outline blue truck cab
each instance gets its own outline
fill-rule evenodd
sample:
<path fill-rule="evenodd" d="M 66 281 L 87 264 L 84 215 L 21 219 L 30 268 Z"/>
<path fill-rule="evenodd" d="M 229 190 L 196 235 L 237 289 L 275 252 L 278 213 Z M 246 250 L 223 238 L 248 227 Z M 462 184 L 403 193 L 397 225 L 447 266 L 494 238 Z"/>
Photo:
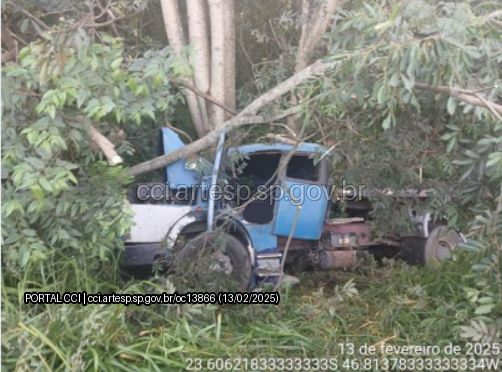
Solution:
<path fill-rule="evenodd" d="M 138 184 L 130 201 L 134 224 L 125 238 L 125 250 L 121 260 L 124 267 L 150 266 L 157 261 L 180 272 L 195 276 L 198 269 L 184 264 L 193 264 L 198 252 L 204 252 L 209 239 L 223 251 L 214 254 L 221 265 L 220 269 L 238 279 L 241 290 L 250 288 L 261 280 L 273 280 L 282 275 L 285 258 L 298 257 L 302 261 L 322 270 L 341 268 L 347 269 L 357 267 L 357 250 L 385 245 L 397 252 L 410 263 L 427 263 L 446 259 L 463 239 L 460 234 L 444 225 L 433 224 L 428 213 L 420 215 L 413 212 L 410 216 L 414 229 L 406 234 L 396 235 L 382 240 L 372 236 L 367 216 L 370 206 L 361 214 L 359 200 L 352 204 L 355 211 L 346 218 L 330 218 L 329 214 L 335 198 L 329 183 L 330 152 L 316 143 L 258 143 L 225 149 L 225 133 L 221 131 L 213 163 L 199 157 L 178 160 L 165 168 L 166 179 L 159 184 Z M 177 133 L 168 128 L 161 128 L 162 151 L 166 154 L 185 146 Z M 219 240 L 212 238 L 217 233 L 224 238 Z"/>
<path fill-rule="evenodd" d="M 134 225 L 126 238 L 126 247 L 123 257 L 124 266 L 138 266 L 149 265 L 160 257 L 170 256 L 173 248 L 181 236 L 193 237 L 197 234 L 206 232 L 225 222 L 228 226 L 227 231 L 238 239 L 245 246 L 252 265 L 253 281 L 262 278 L 280 275 L 282 253 L 279 248 L 279 239 L 297 239 L 314 242 L 318 241 L 321 237 L 329 201 L 327 190 L 328 164 L 325 147 L 312 143 L 302 143 L 296 146 L 282 143 L 245 145 L 224 150 L 224 133 L 220 138 L 214 165 L 200 158 L 179 160 L 166 167 L 165 193 L 161 185 L 143 185 L 137 188 L 138 197 L 145 190 L 151 193 L 154 188 L 161 190 L 162 196 L 183 193 L 189 194 L 190 198 L 181 202 L 153 202 L 144 197 L 133 199 L 130 205 L 134 215 Z M 184 146 L 178 134 L 168 128 L 161 128 L 164 155 Z M 253 199 L 257 191 L 262 191 L 259 198 Z M 220 189 L 226 190 L 224 196 Z"/>

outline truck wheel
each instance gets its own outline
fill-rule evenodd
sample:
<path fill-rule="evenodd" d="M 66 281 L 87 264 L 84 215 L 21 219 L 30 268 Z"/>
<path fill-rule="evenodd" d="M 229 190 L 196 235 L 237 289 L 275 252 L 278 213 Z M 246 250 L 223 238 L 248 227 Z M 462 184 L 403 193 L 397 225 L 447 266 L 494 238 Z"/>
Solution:
<path fill-rule="evenodd" d="M 220 233 L 204 233 L 190 240 L 181 250 L 175 258 L 173 264 L 173 274 L 176 287 L 182 290 L 213 292 L 225 290 L 246 290 L 250 284 L 252 268 L 250 257 L 244 245 L 236 238 L 228 234 L 219 232 Z"/>
<path fill-rule="evenodd" d="M 454 230 L 444 225 L 434 227 L 427 238 L 415 237 L 410 237 L 402 238 L 400 251 L 400 255 L 403 260 L 409 264 L 416 265 L 414 264 L 429 265 L 446 260 L 451 258 L 453 252 L 458 245 L 462 243 L 462 238 L 460 234 Z"/>
<path fill-rule="evenodd" d="M 439 226 L 433 229 L 427 239 L 424 249 L 425 264 L 431 264 L 443 261 L 453 257 L 453 252 L 462 242 L 462 237 L 458 232 L 444 225 L 443 226 Z"/>

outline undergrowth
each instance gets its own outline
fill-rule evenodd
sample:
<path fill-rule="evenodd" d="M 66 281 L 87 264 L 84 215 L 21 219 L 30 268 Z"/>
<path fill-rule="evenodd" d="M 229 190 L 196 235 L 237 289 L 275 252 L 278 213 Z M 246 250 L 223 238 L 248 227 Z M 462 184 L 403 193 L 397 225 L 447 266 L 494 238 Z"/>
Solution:
<path fill-rule="evenodd" d="M 316 357 L 341 357 L 341 344 L 347 342 L 359 345 L 444 345 L 450 342 L 459 344 L 464 341 L 462 328 L 476 317 L 477 306 L 469 295 L 469 288 L 475 288 L 479 279 L 488 276 L 474 272 L 473 262 L 480 262 L 496 250 L 485 249 L 475 252 L 463 252 L 454 260 L 432 268 L 410 267 L 398 261 L 384 261 L 383 265 L 370 264 L 357 272 L 302 273 L 300 285 L 282 290 L 280 305 L 241 305 L 237 306 L 187 305 L 178 306 L 68 305 L 22 305 L 22 293 L 29 290 L 50 291 L 86 290 L 92 292 L 150 293 L 176 290 L 166 278 L 159 277 L 148 281 L 121 282 L 113 270 L 113 265 L 101 268 L 100 275 L 90 276 L 81 267 L 72 266 L 71 258 L 57 272 L 72 273 L 49 285 L 20 280 L 16 287 L 3 282 L 3 311 L 2 364 L 8 370 L 184 370 L 187 358 Z M 499 296 L 490 310 L 490 316 L 500 330 L 502 307 Z M 495 270 L 487 275 L 500 272 L 500 258 Z M 493 342 L 501 336 L 494 333 Z"/>

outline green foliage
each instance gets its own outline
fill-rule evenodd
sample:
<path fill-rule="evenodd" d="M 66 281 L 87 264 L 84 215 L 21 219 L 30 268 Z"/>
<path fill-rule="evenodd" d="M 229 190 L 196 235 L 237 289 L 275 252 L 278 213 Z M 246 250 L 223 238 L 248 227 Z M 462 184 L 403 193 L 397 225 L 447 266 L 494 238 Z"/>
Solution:
<path fill-rule="evenodd" d="M 128 154 L 132 151 L 130 144 L 119 135 L 122 126 L 141 123 L 142 118 L 156 119 L 158 113 L 169 114 L 180 97 L 173 93 L 169 82 L 179 65 L 167 48 L 161 51 L 151 51 L 133 61 L 125 59 L 121 40 L 101 34 L 102 43 L 93 43 L 83 31 L 79 30 L 73 34 L 55 34 L 33 43 L 19 52 L 19 63 L 7 65 L 3 71 L 2 97 L 4 108 L 2 127 L 2 167 L 9 175 L 3 186 L 2 233 L 5 250 L 3 260 L 9 280 L 27 275 L 27 265 L 40 268 L 28 274 L 43 277 L 44 263 L 68 254 L 101 261 L 110 259 L 120 244 L 120 238 L 129 226 L 129 215 L 124 204 L 123 195 L 124 186 L 130 181 L 121 167 L 110 168 L 106 164 L 101 153 L 91 143 L 88 127 L 92 124 L 114 141 L 119 152 Z"/>
<path fill-rule="evenodd" d="M 452 225 L 465 224 L 472 218 L 472 210 L 476 205 L 493 206 L 499 192 L 501 162 L 500 121 L 488 109 L 474 106 L 449 96 L 418 88 L 417 83 L 449 86 L 477 91 L 487 100 L 499 102 L 502 96 L 500 69 L 502 41 L 495 21 L 487 15 L 497 9 L 492 3 L 481 6 L 468 1 L 455 2 L 415 1 L 404 0 L 389 3 L 351 1 L 336 12 L 336 27 L 326 34 L 322 47 L 317 52 L 327 50 L 326 59 L 340 63 L 328 77 L 310 81 L 298 90 L 303 99 L 305 123 L 309 140 L 317 139 L 333 149 L 333 180 L 340 185 L 342 178 L 354 184 L 365 184 L 371 192 L 376 210 L 374 214 L 375 225 L 380 232 L 394 231 L 406 220 L 403 216 L 411 202 L 416 207 L 432 209 L 438 219 L 445 215 Z M 257 64 L 253 74 L 257 88 L 269 89 L 292 72 L 296 38 L 286 37 L 290 19 L 299 24 L 299 15 L 287 8 L 271 24 L 277 35 L 268 39 L 269 44 L 275 42 L 280 55 L 275 59 Z M 418 205 L 416 200 L 405 201 L 379 195 L 375 190 L 430 189 L 435 189 L 427 204 Z M 285 40 L 293 40 L 288 49 Z M 278 105 L 287 105 L 286 99 Z"/>
<path fill-rule="evenodd" d="M 450 86 L 478 91 L 487 100 L 499 103 L 502 96 L 500 69 L 502 41 L 496 24 L 486 16 L 495 9 L 469 2 L 398 1 L 388 5 L 383 3 L 373 4 L 352 2 L 347 11 L 341 13 L 337 25 L 328 36 L 329 59 L 340 60 L 340 67 L 334 70 L 330 82 L 322 81 L 308 90 L 315 102 L 312 107 L 323 116 L 317 120 L 333 129 L 328 131 L 330 140 L 336 144 L 334 162 L 337 177 L 349 177 L 353 183 L 367 183 L 370 189 L 435 189 L 426 202 L 417 207 L 434 211 L 437 219 L 446 218 L 450 224 L 459 227 L 475 241 L 478 247 L 472 268 L 461 280 L 467 287 L 472 286 L 479 292 L 479 298 L 467 291 L 468 302 L 461 305 L 466 316 L 458 323 L 463 325 L 463 335 L 468 338 L 500 339 L 501 264 L 502 198 L 501 146 L 502 124 L 499 118 L 486 108 L 475 107 L 454 97 L 422 89 L 417 84 Z M 409 202 L 377 195 L 372 198 L 376 207 L 374 224 L 379 231 L 391 231 L 402 224 Z M 411 199 L 411 204 L 416 208 L 418 203 Z"/>
<path fill-rule="evenodd" d="M 100 34 L 100 43 L 94 42 L 80 28 L 73 33 L 51 32 L 20 51 L 18 62 L 9 64 L 2 70 L 2 99 L 3 105 L 2 136 L 2 169 L 8 176 L 2 183 L 2 302 L 5 315 L 2 320 L 6 337 L 3 348 L 20 360 L 8 360 L 5 364 L 22 369 L 78 368 L 82 363 L 82 357 L 103 333 L 119 313 L 115 307 L 77 308 L 71 306 L 53 307 L 53 312 L 47 313 L 44 307 L 20 305 L 24 291 L 116 291 L 114 284 L 117 280 L 117 258 L 122 245 L 122 237 L 130 226 L 130 214 L 125 201 L 125 188 L 131 181 L 122 166 L 110 167 L 99 149 L 91 141 L 89 130 L 91 124 L 109 138 L 122 156 L 132 153 L 132 148 L 121 133 L 129 127 L 137 127 L 144 119 L 155 121 L 159 115 L 171 115 L 180 98 L 172 89 L 169 81 L 177 77 L 179 71 L 184 71 L 183 63 L 174 59 L 168 49 L 147 52 L 144 56 L 132 59 L 124 55 L 122 40 Z M 71 356 L 65 357 L 66 348 L 77 341 Z M 46 359 L 40 356 L 48 352 L 55 355 Z M 34 339 L 42 341 L 33 348 Z M 59 331 L 70 336 L 67 340 Z M 46 333 L 49 328 L 57 333 Z"/>
<path fill-rule="evenodd" d="M 492 206 L 499 193 L 500 176 L 501 122 L 486 108 L 475 107 L 460 100 L 420 88 L 417 84 L 450 86 L 479 91 L 486 99 L 496 102 L 501 99 L 500 69 L 502 41 L 496 25 L 485 16 L 494 9 L 490 7 L 477 7 L 468 2 L 399 1 L 391 4 L 352 2 L 345 10 L 338 13 L 337 26 L 327 36 L 328 59 L 339 61 L 339 67 L 335 68 L 329 79 L 322 79 L 305 87 L 302 94 L 312 99 L 306 103 L 306 110 L 314 114 L 310 125 L 319 128 L 324 138 L 335 144 L 334 159 L 335 179 L 349 178 L 351 182 L 367 184 L 370 190 L 383 189 L 436 189 L 427 207 L 432 208 L 438 216 L 446 215 L 452 224 L 464 223 L 473 217 L 470 208 L 489 199 Z M 399 212 L 403 200 L 385 200 L 374 195 L 375 203 L 383 206 L 374 216 L 381 219 L 380 229 L 392 230 L 404 220 Z"/>

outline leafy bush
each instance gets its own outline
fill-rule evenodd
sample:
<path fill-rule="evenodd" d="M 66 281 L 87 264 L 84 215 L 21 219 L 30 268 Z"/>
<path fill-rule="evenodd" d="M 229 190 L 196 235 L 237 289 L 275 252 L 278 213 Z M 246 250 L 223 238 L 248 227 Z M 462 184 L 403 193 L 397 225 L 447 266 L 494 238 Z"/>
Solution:
<path fill-rule="evenodd" d="M 129 226 L 129 215 L 124 204 L 124 186 L 130 181 L 121 167 L 109 168 L 90 139 L 89 130 L 91 123 L 115 141 L 119 152 L 128 153 L 132 151 L 130 144 L 123 138 L 121 127 L 148 117 L 155 120 L 156 113 L 170 111 L 180 97 L 172 92 L 169 82 L 176 64 L 168 49 L 147 53 L 144 58 L 138 58 L 131 63 L 125 64 L 121 40 L 103 35 L 103 44 L 91 43 L 84 33 L 78 32 L 70 37 L 57 34 L 53 38 L 34 43 L 20 52 L 18 64 L 10 64 L 3 71 L 2 97 L 4 103 L 2 156 L 4 169 L 9 175 L 3 186 L 3 232 L 5 252 L 3 256 L 6 272 L 18 279 L 25 276 L 27 265 L 35 267 L 61 256 L 74 255 L 79 260 L 108 260 L 116 253 L 121 237 Z"/>
<path fill-rule="evenodd" d="M 122 246 L 122 237 L 131 224 L 129 211 L 125 201 L 125 188 L 131 181 L 122 166 L 111 167 L 90 138 L 89 130 L 92 125 L 112 140 L 121 155 L 131 153 L 132 148 L 124 138 L 123 128 L 140 124 L 144 116 L 154 120 L 158 114 L 170 114 L 179 97 L 168 82 L 184 69 L 171 55 L 169 49 L 148 53 L 134 61 L 126 60 L 121 40 L 103 34 L 101 43 L 91 42 L 86 34 L 78 30 L 74 34 L 53 33 L 21 50 L 18 63 L 10 63 L 2 70 L 2 99 L 3 105 L 2 136 L 2 170 L 7 176 L 2 182 L 2 289 L 4 349 L 18 360 L 7 360 L 7 364 L 23 369 L 78 366 L 83 352 L 96 337 L 106 331 L 107 320 L 116 316 L 118 307 L 98 307 L 91 309 L 62 306 L 49 307 L 20 305 L 25 291 L 108 291 L 116 289 L 118 255 Z M 62 355 L 66 342 L 77 342 L 78 346 L 69 359 Z M 54 357 L 43 357 L 48 351 L 54 352 Z M 40 339 L 41 343 L 34 346 L 33 339 Z M 78 331 L 82 327 L 82 340 Z"/>

